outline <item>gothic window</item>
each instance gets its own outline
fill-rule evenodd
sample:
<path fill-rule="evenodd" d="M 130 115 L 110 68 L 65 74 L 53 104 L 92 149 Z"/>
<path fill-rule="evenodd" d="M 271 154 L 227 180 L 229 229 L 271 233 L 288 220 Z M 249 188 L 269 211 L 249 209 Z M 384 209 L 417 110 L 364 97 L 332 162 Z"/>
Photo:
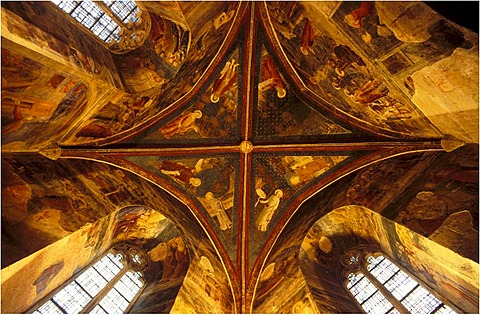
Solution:
<path fill-rule="evenodd" d="M 94 34 L 105 45 L 114 52 L 119 53 L 123 53 L 131 50 L 141 45 L 145 39 L 146 29 L 149 28 L 150 21 L 143 16 L 143 18 L 140 10 L 134 1 L 130 0 L 114 1 L 99 1 L 83 0 L 79 1 L 63 0 L 50 0 L 54 3 L 61 9 Z"/>
<path fill-rule="evenodd" d="M 450 307 L 446 305 L 421 285 L 412 277 L 398 267 L 391 261 L 382 254 L 372 254 L 359 251 L 353 251 L 345 257 L 343 265 L 348 267 L 344 273 L 347 277 L 345 286 L 350 293 L 366 313 L 385 314 L 413 313 L 432 314 L 450 314 L 455 313 Z"/>
<path fill-rule="evenodd" d="M 139 294 L 144 285 L 143 266 L 143 260 L 138 253 L 122 252 L 111 251 L 100 259 L 57 291 L 52 296 L 33 311 L 34 314 L 60 314 L 89 313 L 114 314 L 123 313 L 128 310 L 132 303 Z"/>

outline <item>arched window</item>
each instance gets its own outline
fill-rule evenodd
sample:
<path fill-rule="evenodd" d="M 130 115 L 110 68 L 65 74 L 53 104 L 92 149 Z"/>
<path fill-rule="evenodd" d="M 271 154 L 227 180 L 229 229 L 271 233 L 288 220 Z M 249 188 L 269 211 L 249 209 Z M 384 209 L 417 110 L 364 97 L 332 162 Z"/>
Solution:
<path fill-rule="evenodd" d="M 347 278 L 345 282 L 345 286 L 349 292 L 363 309 L 367 313 L 383 314 L 394 313 L 450 314 L 455 313 L 450 307 L 446 305 L 409 275 L 401 269 L 381 253 L 377 253 L 373 254 L 356 249 L 351 251 L 345 255 L 342 262 L 346 270 L 343 273 Z"/>
<path fill-rule="evenodd" d="M 95 35 L 104 44 L 115 53 L 125 53 L 140 46 L 146 38 L 147 31 L 150 25 L 150 21 L 145 14 L 142 16 L 141 12 L 133 0 L 111 1 L 99 1 L 83 0 L 79 1 L 63 0 L 50 0 L 54 3 L 61 9 L 72 17 Z"/>
<path fill-rule="evenodd" d="M 58 314 L 89 313 L 116 314 L 126 312 L 133 304 L 141 292 L 144 285 L 144 261 L 137 251 L 130 252 L 126 250 L 119 251 L 112 250 L 97 261 L 65 285 L 57 290 L 45 301 L 38 306 L 31 310 L 35 314 Z"/>

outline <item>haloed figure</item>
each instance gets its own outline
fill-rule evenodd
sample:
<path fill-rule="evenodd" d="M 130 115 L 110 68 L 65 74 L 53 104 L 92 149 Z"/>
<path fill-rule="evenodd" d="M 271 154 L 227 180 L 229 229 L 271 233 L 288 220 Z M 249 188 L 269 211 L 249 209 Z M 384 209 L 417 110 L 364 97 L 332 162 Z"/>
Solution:
<path fill-rule="evenodd" d="M 168 123 L 162 127 L 160 129 L 165 138 L 170 139 L 171 137 L 185 133 L 190 130 L 195 130 L 198 134 L 199 129 L 196 124 L 196 120 L 202 117 L 202 112 L 199 110 L 195 110 L 195 111 L 188 113 L 183 114 L 178 117 L 172 121 Z"/>
<path fill-rule="evenodd" d="M 220 227 L 221 230 L 225 230 L 231 227 L 232 223 L 225 211 L 224 205 L 223 205 L 222 201 L 215 197 L 213 193 L 208 191 L 205 195 L 205 199 L 206 199 L 210 206 L 211 213 L 209 214 L 213 217 L 217 217 L 218 221 L 219 221 Z"/>
<path fill-rule="evenodd" d="M 265 206 L 256 220 L 256 225 L 259 231 L 266 231 L 269 223 L 274 213 L 278 207 L 282 197 L 283 197 L 283 191 L 278 189 L 274 193 L 273 195 L 265 199 L 259 198 L 259 202 L 265 204 Z"/>
<path fill-rule="evenodd" d="M 221 96 L 225 93 L 237 83 L 237 70 L 236 70 L 239 65 L 233 58 L 232 60 L 227 62 L 221 72 L 219 78 L 215 79 L 213 90 L 210 99 L 213 103 L 217 103 L 220 99 Z"/>

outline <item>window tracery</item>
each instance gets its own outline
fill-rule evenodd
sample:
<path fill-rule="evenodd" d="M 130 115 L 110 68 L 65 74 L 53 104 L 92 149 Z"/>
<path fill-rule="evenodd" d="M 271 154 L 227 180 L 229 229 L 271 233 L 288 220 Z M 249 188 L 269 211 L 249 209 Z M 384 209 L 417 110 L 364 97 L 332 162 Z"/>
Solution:
<path fill-rule="evenodd" d="M 147 269 L 146 259 L 140 251 L 134 248 L 119 247 L 111 250 L 77 276 L 58 289 L 45 301 L 39 306 L 33 309 L 33 314 L 58 314 L 89 313 L 112 314 L 125 313 L 133 304 L 143 289 L 145 281 L 145 273 Z"/>
<path fill-rule="evenodd" d="M 147 37 L 151 22 L 148 14 L 144 14 L 133 0 L 116 1 L 110 0 L 100 1 L 84 0 L 80 1 L 58 0 L 51 0 L 58 7 L 73 18 L 83 26 L 94 34 L 97 39 L 114 53 L 126 53 L 141 46 Z"/>
<path fill-rule="evenodd" d="M 428 314 L 455 314 L 454 310 L 446 305 L 411 276 L 401 269 L 383 254 L 374 248 L 364 247 L 357 247 L 344 254 L 341 261 L 342 267 L 342 276 L 345 280 L 344 285 L 347 290 L 355 300 L 363 309 L 366 313 L 379 314 L 419 313 Z"/>

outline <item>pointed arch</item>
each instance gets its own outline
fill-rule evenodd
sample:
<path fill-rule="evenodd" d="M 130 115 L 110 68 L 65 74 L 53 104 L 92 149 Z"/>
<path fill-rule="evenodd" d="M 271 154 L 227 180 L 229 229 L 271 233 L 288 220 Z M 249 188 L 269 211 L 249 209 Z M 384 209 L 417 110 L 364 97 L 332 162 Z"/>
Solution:
<path fill-rule="evenodd" d="M 88 0 L 82 1 L 51 0 L 54 4 L 92 34 L 101 43 L 111 51 L 118 54 L 126 53 L 140 47 L 148 37 L 151 25 L 150 17 L 133 0 L 121 1 L 92 1 Z"/>

